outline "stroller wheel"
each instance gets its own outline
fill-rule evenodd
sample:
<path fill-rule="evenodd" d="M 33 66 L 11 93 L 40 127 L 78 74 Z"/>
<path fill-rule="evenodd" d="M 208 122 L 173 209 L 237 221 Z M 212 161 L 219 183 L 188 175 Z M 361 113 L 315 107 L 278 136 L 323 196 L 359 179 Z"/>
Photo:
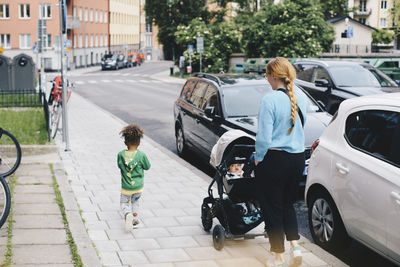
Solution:
<path fill-rule="evenodd" d="M 209 216 L 210 210 L 209 206 L 207 204 L 203 203 L 201 207 L 201 218 L 203 229 L 208 232 L 212 227 L 213 222 L 212 220 L 212 216 Z"/>
<path fill-rule="evenodd" d="M 213 230 L 213 243 L 214 247 L 216 250 L 220 250 L 224 247 L 225 237 L 225 232 L 224 228 L 220 225 L 216 225 Z"/>

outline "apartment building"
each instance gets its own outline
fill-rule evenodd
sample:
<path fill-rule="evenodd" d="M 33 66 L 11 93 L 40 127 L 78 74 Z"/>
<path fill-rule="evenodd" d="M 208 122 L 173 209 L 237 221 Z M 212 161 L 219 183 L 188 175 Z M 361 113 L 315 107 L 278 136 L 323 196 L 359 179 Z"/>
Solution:
<path fill-rule="evenodd" d="M 102 56 L 108 52 L 109 46 L 109 0 L 67 0 L 67 37 L 72 44 L 72 48 L 69 54 L 69 65 L 72 67 L 84 67 L 99 64 Z"/>
<path fill-rule="evenodd" d="M 139 51 L 140 35 L 140 0 L 109 0 L 109 11 L 110 23 L 109 21 L 110 51 L 113 53 L 117 53 L 126 54 Z"/>
<path fill-rule="evenodd" d="M 140 5 L 141 9 L 140 16 L 140 52 L 145 55 L 146 60 L 159 60 L 163 59 L 163 46 L 159 43 L 157 38 L 158 30 L 157 26 L 153 24 L 146 19 L 146 14 L 144 8 L 145 4 L 145 0 L 140 0 Z"/>
<path fill-rule="evenodd" d="M 37 30 L 39 18 L 45 20 L 47 25 L 46 34 L 43 39 L 45 50 L 42 55 L 43 63 L 43 67 L 56 69 L 60 68 L 59 61 L 60 54 L 58 53 L 59 49 L 60 24 L 59 11 L 58 0 L 28 0 L 0 0 L 0 46 L 4 48 L 4 55 L 12 58 L 16 55 L 23 53 L 30 56 L 36 61 L 36 54 L 34 53 L 35 43 L 38 39 L 38 32 Z"/>

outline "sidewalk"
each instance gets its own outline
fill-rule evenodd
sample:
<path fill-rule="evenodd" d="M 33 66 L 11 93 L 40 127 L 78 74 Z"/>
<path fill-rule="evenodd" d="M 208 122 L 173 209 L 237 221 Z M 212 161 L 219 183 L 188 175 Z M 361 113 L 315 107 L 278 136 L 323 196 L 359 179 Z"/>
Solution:
<path fill-rule="evenodd" d="M 116 154 L 125 147 L 118 133 L 126 123 L 74 93 L 71 97 L 68 111 L 69 123 L 70 151 L 64 151 L 65 145 L 58 135 L 56 148 L 38 155 L 24 155 L 22 164 L 16 173 L 17 181 L 14 194 L 13 215 L 12 266 L 74 266 L 71 251 L 68 244 L 68 228 L 71 233 L 84 266 L 173 266 L 177 267 L 192 266 L 263 266 L 270 254 L 268 240 L 262 237 L 251 240 L 227 241 L 221 251 L 214 250 L 212 242 L 212 235 L 202 229 L 200 217 L 200 207 L 211 179 L 146 136 L 143 140 L 139 148 L 147 154 L 152 165 L 151 169 L 145 173 L 145 186 L 141 201 L 141 226 L 128 233 L 124 229 L 124 221 L 119 209 L 120 187 L 120 175 L 116 163 Z M 326 266 L 347 266 L 302 237 L 301 243 L 303 247 L 303 266 L 321 267 Z M 63 201 L 68 227 L 63 224 L 63 216 L 57 204 L 53 176 L 58 183 Z M 7 248 L 7 228 L 5 224 L 0 231 L 0 251 L 2 255 Z M 263 225 L 260 225 L 253 232 L 263 232 Z M 214 226 L 218 223 L 214 218 Z"/>

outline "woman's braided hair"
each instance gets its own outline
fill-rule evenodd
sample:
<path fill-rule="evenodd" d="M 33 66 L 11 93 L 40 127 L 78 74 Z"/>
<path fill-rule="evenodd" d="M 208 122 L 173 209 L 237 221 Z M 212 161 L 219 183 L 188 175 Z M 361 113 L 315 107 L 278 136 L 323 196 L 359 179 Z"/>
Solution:
<path fill-rule="evenodd" d="M 143 130 L 141 127 L 135 124 L 130 124 L 125 127 L 124 127 L 120 133 L 120 135 L 124 138 L 126 146 L 130 145 L 134 145 L 135 146 L 140 144 L 140 139 L 143 138 L 144 131 Z"/>
<path fill-rule="evenodd" d="M 280 79 L 285 85 L 287 90 L 286 91 L 290 99 L 291 105 L 291 113 L 290 120 L 292 121 L 292 125 L 288 131 L 288 135 L 292 132 L 294 125 L 296 121 L 298 111 L 297 110 L 297 100 L 293 87 L 293 82 L 296 77 L 296 72 L 294 68 L 290 62 L 286 58 L 280 57 L 276 57 L 268 62 L 266 69 L 267 75 L 272 75 L 273 78 Z"/>

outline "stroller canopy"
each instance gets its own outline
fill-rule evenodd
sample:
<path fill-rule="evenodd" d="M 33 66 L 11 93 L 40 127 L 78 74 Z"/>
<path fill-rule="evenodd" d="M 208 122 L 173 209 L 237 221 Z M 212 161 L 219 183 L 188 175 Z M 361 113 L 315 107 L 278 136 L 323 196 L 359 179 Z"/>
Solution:
<path fill-rule="evenodd" d="M 226 132 L 219 138 L 217 142 L 214 146 L 211 152 L 210 159 L 210 164 L 215 167 L 217 167 L 221 162 L 225 151 L 228 146 L 239 139 L 243 139 L 255 141 L 255 137 L 250 135 L 245 132 L 241 130 L 234 129 Z"/>

